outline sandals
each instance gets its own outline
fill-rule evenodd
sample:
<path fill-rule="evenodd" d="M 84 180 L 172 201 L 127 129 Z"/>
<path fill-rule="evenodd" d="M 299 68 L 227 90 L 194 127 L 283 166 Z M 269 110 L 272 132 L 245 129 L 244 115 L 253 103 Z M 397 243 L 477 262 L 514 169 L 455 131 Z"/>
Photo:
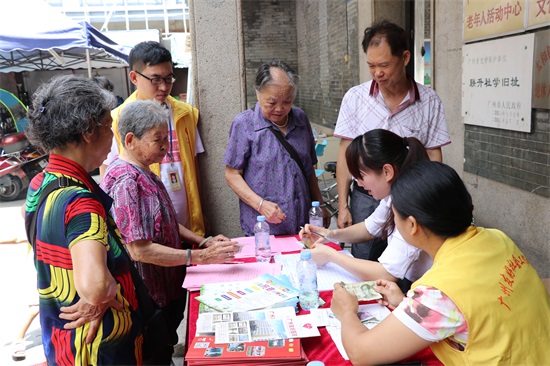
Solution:
<path fill-rule="evenodd" d="M 24 340 L 20 340 L 12 343 L 12 359 L 15 361 L 20 361 L 25 359 L 26 357 L 25 353 L 26 351 L 26 345 Z"/>

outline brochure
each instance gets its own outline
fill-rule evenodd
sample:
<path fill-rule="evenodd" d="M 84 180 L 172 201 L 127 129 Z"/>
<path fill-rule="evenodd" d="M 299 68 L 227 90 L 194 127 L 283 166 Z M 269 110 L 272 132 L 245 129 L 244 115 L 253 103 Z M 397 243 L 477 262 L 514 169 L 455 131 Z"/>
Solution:
<path fill-rule="evenodd" d="M 265 274 L 253 280 L 241 282 L 229 289 L 226 286 L 224 291 L 213 292 L 201 291 L 201 295 L 196 298 L 201 303 L 220 312 L 238 312 L 262 309 L 270 307 L 282 302 L 288 301 L 298 296 L 298 290 L 284 282 L 269 274 Z"/>
<path fill-rule="evenodd" d="M 215 365 L 217 366 L 228 365 L 255 365 L 259 366 L 280 365 L 290 366 L 293 365 L 305 365 L 309 362 L 302 348 L 300 339 L 282 339 L 265 341 L 249 342 L 234 342 L 226 344 L 216 344 L 213 336 L 197 336 L 191 343 L 185 357 L 186 362 L 190 366 Z"/>

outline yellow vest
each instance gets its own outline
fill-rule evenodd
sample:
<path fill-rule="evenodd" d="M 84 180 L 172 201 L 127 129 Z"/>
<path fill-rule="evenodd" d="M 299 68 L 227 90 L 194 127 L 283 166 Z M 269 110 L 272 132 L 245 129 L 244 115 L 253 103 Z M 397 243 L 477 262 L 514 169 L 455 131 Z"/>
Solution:
<path fill-rule="evenodd" d="M 412 287 L 422 285 L 435 287 L 450 297 L 464 315 L 468 325 L 468 342 L 464 351 L 454 350 L 446 339 L 430 345 L 434 353 L 445 365 L 493 365 L 497 364 L 516 365 L 550 365 L 550 298 L 539 276 L 516 245 L 502 231 L 472 227 L 459 237 L 447 239 L 434 258 L 433 267 L 421 278 L 414 283 Z"/>
<path fill-rule="evenodd" d="M 179 145 L 185 185 L 187 195 L 188 209 L 190 221 L 190 230 L 199 235 L 204 236 L 205 230 L 197 177 L 199 173 L 197 169 L 195 156 L 196 128 L 198 121 L 199 111 L 190 105 L 179 101 L 170 96 L 166 99 L 170 104 L 172 108 L 176 133 Z M 122 152 L 123 148 L 120 136 L 117 128 L 120 113 L 125 106 L 130 103 L 137 100 L 137 95 L 138 91 L 136 91 L 126 99 L 124 103 L 115 109 L 111 113 L 113 121 L 112 128 L 119 147 L 119 151 Z M 156 163 L 149 166 L 156 175 L 160 175 L 160 164 Z"/>

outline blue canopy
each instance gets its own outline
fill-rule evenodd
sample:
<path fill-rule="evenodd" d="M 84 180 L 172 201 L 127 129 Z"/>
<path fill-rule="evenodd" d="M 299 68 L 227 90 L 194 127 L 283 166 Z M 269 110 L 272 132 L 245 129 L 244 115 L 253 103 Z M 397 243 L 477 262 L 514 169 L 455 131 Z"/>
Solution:
<path fill-rule="evenodd" d="M 15 72 L 39 70 L 74 69 L 85 68 L 120 67 L 127 66 L 128 55 L 131 48 L 117 44 L 87 22 L 83 21 L 77 22 L 69 18 L 42 0 L 17 0 L 4 7 L 0 13 L 0 72 Z"/>

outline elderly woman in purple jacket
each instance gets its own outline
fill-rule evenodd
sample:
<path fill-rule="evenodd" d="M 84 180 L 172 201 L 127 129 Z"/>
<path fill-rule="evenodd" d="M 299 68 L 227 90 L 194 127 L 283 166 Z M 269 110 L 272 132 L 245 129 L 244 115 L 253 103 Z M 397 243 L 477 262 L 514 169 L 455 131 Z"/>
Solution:
<path fill-rule="evenodd" d="M 257 215 L 263 215 L 270 224 L 271 235 L 284 235 L 297 234 L 302 226 L 308 222 L 308 213 L 312 201 L 323 203 L 314 168 L 317 163 L 314 138 L 309 120 L 302 110 L 292 106 L 296 95 L 298 75 L 283 61 L 269 61 L 260 66 L 256 76 L 255 87 L 258 102 L 253 110 L 247 110 L 236 116 L 232 123 L 229 140 L 224 160 L 226 167 L 225 175 L 226 181 L 240 199 L 240 214 L 241 228 L 246 236 L 254 236 L 253 229 Z M 326 228 L 330 222 L 330 214 L 323 208 Z M 287 141 L 286 148 L 281 140 Z"/>

